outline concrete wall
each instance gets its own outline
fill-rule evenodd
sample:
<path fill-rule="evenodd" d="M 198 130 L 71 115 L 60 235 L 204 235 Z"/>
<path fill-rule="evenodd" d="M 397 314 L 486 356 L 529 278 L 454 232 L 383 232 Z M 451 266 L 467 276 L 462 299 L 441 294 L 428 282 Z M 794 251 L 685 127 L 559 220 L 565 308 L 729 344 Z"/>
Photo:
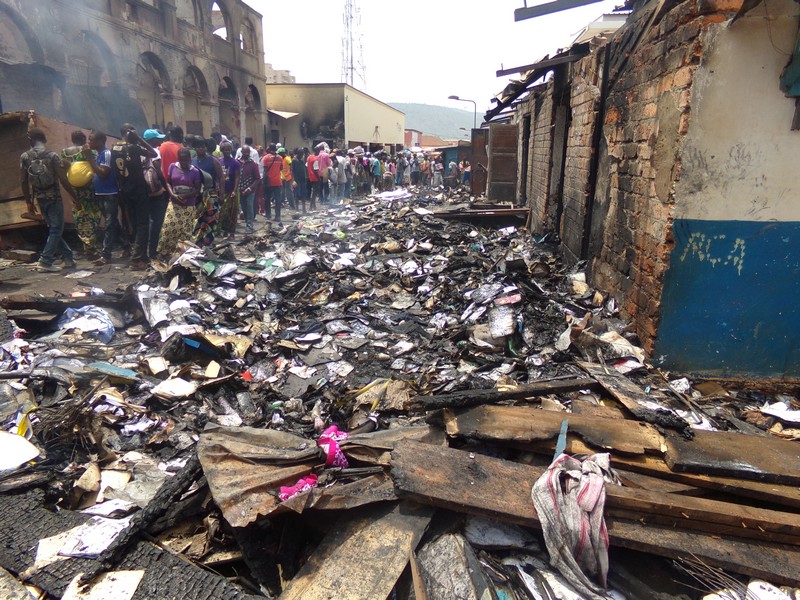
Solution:
<path fill-rule="evenodd" d="M 416 146 L 421 146 L 422 138 L 422 132 L 417 130 L 411 129 L 404 129 L 404 146 L 409 148 Z"/>
<path fill-rule="evenodd" d="M 362 143 L 398 146 L 404 144 L 405 114 L 353 88 L 348 87 L 345 97 L 345 114 L 346 128 L 348 141 Z"/>
<path fill-rule="evenodd" d="M 117 131 L 121 122 L 130 121 L 142 128 L 154 123 L 162 127 L 171 123 L 186 126 L 187 119 L 197 121 L 205 136 L 215 129 L 242 137 L 249 128 L 257 136 L 263 132 L 265 108 L 263 96 L 264 74 L 261 16 L 238 0 L 220 0 L 232 32 L 247 31 L 247 43 L 240 46 L 236 33 L 234 44 L 211 34 L 211 4 L 200 0 L 166 0 L 156 3 L 116 0 L 70 2 L 66 0 L 0 0 L 0 32 L 3 40 L 16 39 L 13 50 L 8 43 L 0 43 L 0 97 L 5 111 L 35 109 L 47 116 L 88 128 Z M 229 102 L 220 96 L 220 85 L 230 88 Z"/>
<path fill-rule="evenodd" d="M 288 147 L 301 146 L 312 147 L 316 142 L 325 141 L 334 146 L 376 145 L 382 147 L 388 145 L 402 145 L 404 137 L 404 114 L 397 110 L 345 84 L 268 84 L 266 88 L 270 109 L 300 113 L 285 123 L 285 129 L 281 129 L 282 136 L 286 138 Z"/>
<path fill-rule="evenodd" d="M 680 146 L 680 176 L 675 184 L 673 234 L 674 246 L 665 280 L 655 355 L 658 361 L 673 368 L 711 373 L 800 377 L 800 311 L 796 305 L 800 286 L 800 182 L 797 157 L 800 152 L 800 132 L 789 130 L 795 110 L 795 98 L 786 98 L 777 85 L 788 58 L 781 52 L 795 47 L 798 34 L 799 5 L 789 0 L 773 0 L 756 8 L 728 28 L 724 23 L 707 27 L 700 38 L 703 56 L 694 73 L 690 99 L 691 121 Z"/>

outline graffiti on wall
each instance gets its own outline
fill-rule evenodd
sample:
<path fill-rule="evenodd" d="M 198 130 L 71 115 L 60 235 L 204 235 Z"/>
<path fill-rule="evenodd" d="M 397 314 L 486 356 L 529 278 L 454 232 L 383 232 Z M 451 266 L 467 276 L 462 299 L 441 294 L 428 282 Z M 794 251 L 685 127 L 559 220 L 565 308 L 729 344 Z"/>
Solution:
<path fill-rule="evenodd" d="M 713 267 L 720 266 L 732 266 L 741 276 L 746 250 L 746 241 L 742 238 L 733 238 L 733 242 L 724 234 L 708 235 L 701 232 L 694 232 L 689 237 L 683 252 L 679 259 L 683 263 L 688 257 L 703 262 L 708 262 Z"/>

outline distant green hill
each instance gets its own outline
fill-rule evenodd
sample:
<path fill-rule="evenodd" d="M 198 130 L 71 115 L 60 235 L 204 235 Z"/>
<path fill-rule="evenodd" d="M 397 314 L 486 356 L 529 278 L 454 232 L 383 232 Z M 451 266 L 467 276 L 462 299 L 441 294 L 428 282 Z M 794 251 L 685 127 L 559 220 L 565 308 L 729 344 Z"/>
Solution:
<path fill-rule="evenodd" d="M 390 103 L 389 105 L 405 113 L 405 128 L 414 129 L 426 134 L 433 134 L 445 139 L 468 139 L 470 130 L 473 125 L 473 112 L 455 108 L 414 103 Z M 483 115 L 478 115 L 478 123 Z M 462 131 L 460 127 L 464 128 L 468 131 Z M 473 105 L 469 104 L 470 110 Z"/>

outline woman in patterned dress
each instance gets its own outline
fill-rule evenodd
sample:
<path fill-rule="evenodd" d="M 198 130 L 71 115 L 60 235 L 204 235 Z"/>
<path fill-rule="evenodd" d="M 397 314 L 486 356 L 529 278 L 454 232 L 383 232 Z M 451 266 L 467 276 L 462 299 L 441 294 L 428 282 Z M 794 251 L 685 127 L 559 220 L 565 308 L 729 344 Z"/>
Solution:
<path fill-rule="evenodd" d="M 235 234 L 235 229 L 239 214 L 239 181 L 241 174 L 241 164 L 233 155 L 232 145 L 228 142 L 223 142 L 220 146 L 223 156 L 220 161 L 224 177 L 223 192 L 220 216 L 220 225 L 224 234 L 231 235 Z"/>
<path fill-rule="evenodd" d="M 219 160 L 210 154 L 216 147 L 216 142 L 211 138 L 204 140 L 200 137 L 194 145 L 196 157 L 193 161 L 194 166 L 200 169 L 204 179 L 202 200 L 198 207 L 198 216 L 193 235 L 193 239 L 198 246 L 211 246 L 218 232 L 220 224 L 220 199 L 222 195 L 223 173 Z"/>
<path fill-rule="evenodd" d="M 180 241 L 192 239 L 192 233 L 195 226 L 197 215 L 197 204 L 200 196 L 203 178 L 199 169 L 191 164 L 191 154 L 188 148 L 181 148 L 178 152 L 178 162 L 171 164 L 168 169 L 167 184 L 170 200 L 165 217 L 158 246 L 159 256 L 166 257 L 172 254 Z"/>

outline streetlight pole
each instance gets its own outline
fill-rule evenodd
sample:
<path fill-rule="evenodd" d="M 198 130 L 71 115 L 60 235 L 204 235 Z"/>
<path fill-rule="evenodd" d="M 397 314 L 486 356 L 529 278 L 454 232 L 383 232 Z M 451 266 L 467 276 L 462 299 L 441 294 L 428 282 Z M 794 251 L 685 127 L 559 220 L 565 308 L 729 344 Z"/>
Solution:
<path fill-rule="evenodd" d="M 473 103 L 474 109 L 473 130 L 477 128 L 477 105 L 474 100 L 464 99 L 456 95 L 449 95 L 448 99 Z"/>

